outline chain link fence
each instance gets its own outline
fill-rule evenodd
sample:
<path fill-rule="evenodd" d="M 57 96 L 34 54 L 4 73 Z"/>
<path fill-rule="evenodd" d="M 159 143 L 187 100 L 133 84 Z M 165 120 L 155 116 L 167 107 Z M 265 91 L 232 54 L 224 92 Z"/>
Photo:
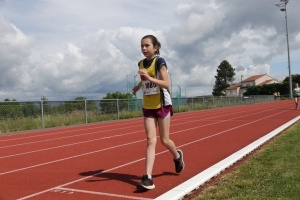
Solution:
<path fill-rule="evenodd" d="M 39 129 L 54 127 L 84 124 L 123 119 L 142 117 L 142 99 L 105 99 L 101 100 L 89 100 L 57 101 L 40 101 L 20 102 L 12 101 L 0 102 L 0 133 Z M 274 101 L 274 97 L 270 94 L 265 96 L 256 96 L 240 97 L 236 96 L 222 97 L 205 96 L 199 97 L 184 97 L 172 98 L 174 112 L 183 112 L 224 107 L 252 104 L 265 102 Z"/>

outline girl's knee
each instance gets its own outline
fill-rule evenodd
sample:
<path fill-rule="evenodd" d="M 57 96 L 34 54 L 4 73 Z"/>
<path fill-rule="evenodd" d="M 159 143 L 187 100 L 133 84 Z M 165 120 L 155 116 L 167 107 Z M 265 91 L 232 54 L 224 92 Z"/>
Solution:
<path fill-rule="evenodd" d="M 167 146 L 169 145 L 170 141 L 170 139 L 167 139 L 161 138 L 161 141 L 162 145 Z"/>
<path fill-rule="evenodd" d="M 155 145 L 156 143 L 156 137 L 147 137 L 147 141 L 148 145 Z"/>

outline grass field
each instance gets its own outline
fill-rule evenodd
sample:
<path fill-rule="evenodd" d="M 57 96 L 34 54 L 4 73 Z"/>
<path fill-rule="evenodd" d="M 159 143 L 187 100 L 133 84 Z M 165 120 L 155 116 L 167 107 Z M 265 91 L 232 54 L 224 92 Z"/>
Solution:
<path fill-rule="evenodd" d="M 216 199 L 224 200 L 223 199 L 237 200 L 241 199 L 258 200 L 295 200 L 300 199 L 300 121 L 279 135 L 270 142 L 252 155 L 241 164 L 236 167 L 229 173 L 227 173 L 220 177 L 220 180 L 202 189 L 201 186 L 198 191 L 194 191 L 191 195 L 187 196 L 185 199 L 201 200 Z"/>

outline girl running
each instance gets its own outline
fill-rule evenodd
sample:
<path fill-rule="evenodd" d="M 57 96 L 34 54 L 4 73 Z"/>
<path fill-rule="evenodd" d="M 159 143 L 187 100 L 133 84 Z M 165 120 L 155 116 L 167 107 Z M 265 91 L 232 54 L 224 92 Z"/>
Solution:
<path fill-rule="evenodd" d="M 134 96 L 141 87 L 143 90 L 143 104 L 144 126 L 147 138 L 146 157 L 146 164 L 145 175 L 143 175 L 142 180 L 137 186 L 137 190 L 146 189 L 154 189 L 155 187 L 152 178 L 152 173 L 155 157 L 155 149 L 157 140 L 156 131 L 157 124 L 158 125 L 161 143 L 170 151 L 174 158 L 173 158 L 175 165 L 175 172 L 180 173 L 184 168 L 183 153 L 181 150 L 177 149 L 173 141 L 169 139 L 170 118 L 173 114 L 171 97 L 169 91 L 168 92 L 169 85 L 167 65 L 164 59 L 158 56 L 160 54 L 159 50 L 162 46 L 155 36 L 151 35 L 145 35 L 141 41 L 141 51 L 145 57 L 145 58 L 138 63 L 139 68 L 138 72 L 141 78 L 141 82 L 131 90 Z"/>
<path fill-rule="evenodd" d="M 295 82 L 295 87 L 293 91 L 295 103 L 296 106 L 295 109 L 299 109 L 299 105 L 300 95 L 300 89 L 297 82 L 296 84 Z"/>

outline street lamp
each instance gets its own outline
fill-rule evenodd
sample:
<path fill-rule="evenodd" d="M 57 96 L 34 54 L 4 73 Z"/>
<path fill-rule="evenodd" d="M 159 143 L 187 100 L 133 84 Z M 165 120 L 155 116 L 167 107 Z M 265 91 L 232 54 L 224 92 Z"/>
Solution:
<path fill-rule="evenodd" d="M 127 89 L 127 94 L 128 92 L 128 75 L 126 75 L 126 81 L 127 87 L 126 85 Z"/>
<path fill-rule="evenodd" d="M 183 86 L 185 89 L 185 97 L 187 97 L 186 94 L 186 86 L 183 85 Z"/>
<path fill-rule="evenodd" d="M 127 87 L 127 93 L 129 93 L 129 85 L 128 76 L 133 76 L 135 75 L 128 75 L 127 73 L 126 77 Z M 134 85 L 135 83 L 135 77 L 134 78 Z"/>
<path fill-rule="evenodd" d="M 286 6 L 288 2 L 289 4 L 289 0 L 281 0 L 279 1 L 283 3 L 275 3 L 276 6 L 280 7 L 280 10 L 284 12 L 285 12 L 286 24 L 286 29 L 287 43 L 288 59 L 289 78 L 289 85 L 290 99 L 294 98 L 293 97 L 292 90 L 292 83 L 291 72 L 290 57 L 289 46 L 288 29 L 287 11 L 287 7 Z"/>
<path fill-rule="evenodd" d="M 179 92 L 181 98 L 181 87 L 178 85 L 177 85 L 179 89 Z M 179 96 L 179 95 L 178 94 L 178 96 Z"/>

